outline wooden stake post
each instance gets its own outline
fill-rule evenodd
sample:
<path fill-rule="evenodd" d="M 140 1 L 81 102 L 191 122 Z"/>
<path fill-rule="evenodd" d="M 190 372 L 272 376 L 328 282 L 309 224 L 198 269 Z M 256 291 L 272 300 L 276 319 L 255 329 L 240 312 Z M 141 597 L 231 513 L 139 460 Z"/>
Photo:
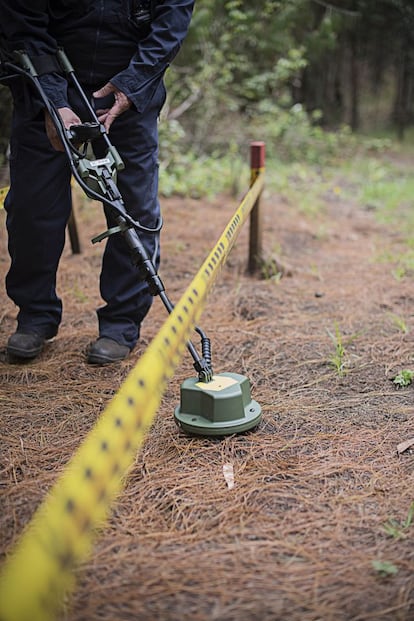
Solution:
<path fill-rule="evenodd" d="M 249 254 L 248 263 L 248 272 L 253 273 L 259 269 L 262 259 L 262 222 L 260 210 L 260 195 L 259 195 L 252 209 L 250 216 Z M 250 164 L 251 172 L 250 185 L 252 185 L 260 172 L 265 168 L 265 142 L 251 142 L 250 149 Z"/>

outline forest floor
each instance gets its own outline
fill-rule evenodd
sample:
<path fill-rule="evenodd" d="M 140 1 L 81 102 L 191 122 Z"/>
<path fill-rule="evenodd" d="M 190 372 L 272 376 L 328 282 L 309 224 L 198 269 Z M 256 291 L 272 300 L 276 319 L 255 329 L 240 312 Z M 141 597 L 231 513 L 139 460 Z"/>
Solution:
<path fill-rule="evenodd" d="M 413 273 L 397 277 L 392 257 L 406 249 L 406 237 L 398 228 L 380 223 L 371 207 L 355 199 L 345 178 L 326 183 L 321 209 L 305 212 L 269 185 L 263 194 L 264 244 L 268 258 L 265 279 L 246 275 L 248 225 L 244 228 L 211 293 L 200 323 L 212 340 L 214 371 L 242 373 L 250 378 L 253 398 L 260 403 L 264 417 L 256 430 L 220 439 L 188 437 L 176 426 L 173 416 L 182 380 L 195 374 L 187 355 L 168 386 L 155 421 L 137 458 L 108 524 L 100 534 L 90 559 L 79 571 L 77 587 L 64 618 L 68 621 L 393 621 L 414 620 L 414 525 L 411 509 L 414 498 L 414 451 L 396 448 L 414 436 L 413 385 L 399 389 L 392 380 L 400 370 L 414 367 L 414 302 Z M 89 241 L 105 227 L 99 206 L 85 203 L 76 211 L 82 246 L 82 254 L 73 254 L 67 242 L 57 281 L 65 310 L 60 333 L 35 362 L 11 364 L 4 353 L 7 337 L 14 331 L 16 310 L 0 288 L 0 437 L 0 551 L 4 559 L 54 481 L 167 317 L 158 298 L 143 326 L 142 338 L 128 360 L 116 365 L 94 368 L 85 363 L 85 349 L 96 336 L 95 308 L 99 305 L 98 276 L 102 247 Z M 239 204 L 239 200 L 221 196 L 209 201 L 175 197 L 162 200 L 165 225 L 162 234 L 163 261 L 160 274 L 172 299 L 177 302 Z M 3 211 L 0 233 L 0 277 L 4 276 L 8 265 Z M 225 463 L 233 465 L 235 484 L 230 490 L 222 474 Z"/>

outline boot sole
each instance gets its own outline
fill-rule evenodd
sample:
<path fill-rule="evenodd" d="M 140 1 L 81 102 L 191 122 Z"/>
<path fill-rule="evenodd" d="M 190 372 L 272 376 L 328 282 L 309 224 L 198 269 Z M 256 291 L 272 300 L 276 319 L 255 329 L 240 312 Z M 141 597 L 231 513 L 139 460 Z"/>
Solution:
<path fill-rule="evenodd" d="M 126 359 L 127 355 L 122 357 L 110 358 L 105 356 L 101 356 L 96 354 L 90 354 L 87 356 L 87 360 L 88 364 L 104 365 L 122 361 Z"/>
<path fill-rule="evenodd" d="M 7 347 L 7 353 L 10 357 L 22 359 L 26 360 L 36 358 L 41 352 L 44 346 L 31 350 L 24 350 L 16 348 L 11 347 Z"/>

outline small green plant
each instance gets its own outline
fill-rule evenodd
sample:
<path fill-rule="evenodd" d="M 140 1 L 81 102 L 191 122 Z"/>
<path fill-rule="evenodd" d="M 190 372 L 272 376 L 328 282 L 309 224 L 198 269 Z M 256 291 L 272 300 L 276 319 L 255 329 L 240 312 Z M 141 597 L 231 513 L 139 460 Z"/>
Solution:
<path fill-rule="evenodd" d="M 414 502 L 412 502 L 409 508 L 408 512 L 407 517 L 403 522 L 399 522 L 394 519 L 390 519 L 385 523 L 383 528 L 387 535 L 397 540 L 401 539 L 405 539 L 407 536 L 406 532 L 413 522 L 414 516 Z"/>
<path fill-rule="evenodd" d="M 329 362 L 334 368 L 337 374 L 341 376 L 345 373 L 345 356 L 346 352 L 341 333 L 339 327 L 337 323 L 335 323 L 335 335 L 329 330 L 327 328 L 327 332 L 332 341 L 334 345 L 334 353 L 329 357 Z"/>
<path fill-rule="evenodd" d="M 73 297 L 79 302 L 83 303 L 87 302 L 88 298 L 86 294 L 83 290 L 81 286 L 77 280 L 76 283 L 73 285 L 72 292 Z"/>
<path fill-rule="evenodd" d="M 394 377 L 393 382 L 393 383 L 397 385 L 397 387 L 406 387 L 412 383 L 414 376 L 414 371 L 413 371 L 409 369 L 403 369 Z"/>
<path fill-rule="evenodd" d="M 309 271 L 312 276 L 319 280 L 323 280 L 321 278 L 319 267 L 317 264 L 313 263 L 309 264 Z"/>
<path fill-rule="evenodd" d="M 401 317 L 393 313 L 389 313 L 389 317 L 394 325 L 396 326 L 399 331 L 400 331 L 404 334 L 408 334 L 409 331 L 406 323 L 404 319 L 404 318 Z"/>
<path fill-rule="evenodd" d="M 383 577 L 386 577 L 398 574 L 398 568 L 392 563 L 388 561 L 373 560 L 372 565 L 373 569 Z"/>
<path fill-rule="evenodd" d="M 269 258 L 271 259 L 261 261 L 260 269 L 261 275 L 264 280 L 271 280 L 277 282 L 279 282 L 283 275 L 283 268 L 281 268 L 280 263 L 274 258 Z"/>
<path fill-rule="evenodd" d="M 392 271 L 392 275 L 397 282 L 398 280 L 398 282 L 404 279 L 406 275 L 406 270 L 404 266 L 398 266 L 393 270 Z"/>

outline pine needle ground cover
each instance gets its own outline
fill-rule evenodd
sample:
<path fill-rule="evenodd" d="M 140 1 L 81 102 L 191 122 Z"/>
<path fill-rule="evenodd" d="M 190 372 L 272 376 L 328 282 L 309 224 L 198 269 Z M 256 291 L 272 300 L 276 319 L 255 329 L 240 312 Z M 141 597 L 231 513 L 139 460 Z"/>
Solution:
<path fill-rule="evenodd" d="M 414 298 L 410 232 L 394 219 L 377 218 L 378 208 L 344 177 L 324 178 L 316 209 L 302 175 L 292 175 L 286 187 L 278 181 L 278 170 L 270 170 L 262 204 L 266 257 L 260 278 L 246 275 L 248 230 L 243 230 L 213 290 L 200 324 L 212 340 L 214 370 L 241 373 L 250 377 L 253 396 L 262 406 L 263 420 L 255 431 L 220 439 L 188 438 L 176 427 L 173 417 L 181 382 L 195 373 L 187 355 L 166 391 L 159 413 L 127 480 L 125 490 L 114 507 L 109 524 L 100 533 L 91 558 L 77 574 L 78 586 L 63 615 L 66 621 L 154 621 L 366 621 L 408 621 L 414 617 L 414 554 L 413 550 L 414 428 L 413 385 L 393 382 L 401 371 L 414 369 Z M 91 246 L 89 239 L 105 228 L 99 206 L 81 202 L 77 214 L 83 253 L 73 256 L 68 241 L 59 271 L 59 291 L 64 303 L 64 320 L 58 336 L 34 363 L 10 365 L 5 354 L 6 337 L 14 330 L 16 311 L 1 288 L 0 297 L 1 554 L 4 559 L 50 487 L 165 319 L 165 310 L 157 299 L 143 327 L 142 339 L 129 359 L 119 365 L 97 368 L 84 364 L 84 351 L 97 334 L 94 310 L 99 304 L 98 275 L 102 246 Z M 174 197 L 162 200 L 165 224 L 162 235 L 163 260 L 161 274 L 172 300 L 178 300 L 236 208 L 239 200 L 223 196 L 208 201 Z M 3 222 L 0 236 L 0 270 L 3 278 L 8 265 Z M 397 205 L 400 218 L 413 207 L 403 201 Z M 232 470 L 234 486 L 224 475 Z"/>

